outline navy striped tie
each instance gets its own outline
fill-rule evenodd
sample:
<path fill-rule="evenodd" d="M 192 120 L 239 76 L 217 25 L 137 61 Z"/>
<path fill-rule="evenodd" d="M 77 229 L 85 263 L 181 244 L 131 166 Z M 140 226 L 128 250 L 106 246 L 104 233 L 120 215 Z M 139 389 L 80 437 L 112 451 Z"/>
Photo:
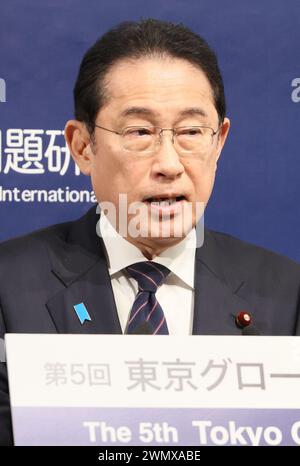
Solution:
<path fill-rule="evenodd" d="M 170 272 L 170 270 L 164 266 L 155 262 L 149 261 L 139 262 L 125 268 L 130 276 L 136 280 L 138 284 L 138 293 L 133 304 L 127 326 L 126 333 L 141 333 L 137 330 L 145 325 L 149 326 L 150 331 L 145 333 L 160 334 L 166 335 L 169 333 L 165 317 L 162 308 L 158 302 L 155 294 L 159 286 L 161 286 Z"/>

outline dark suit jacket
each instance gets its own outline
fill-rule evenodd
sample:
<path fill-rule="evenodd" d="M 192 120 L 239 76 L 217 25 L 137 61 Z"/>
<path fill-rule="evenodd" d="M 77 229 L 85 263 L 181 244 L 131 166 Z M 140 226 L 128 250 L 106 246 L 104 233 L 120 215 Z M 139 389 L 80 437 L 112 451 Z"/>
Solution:
<path fill-rule="evenodd" d="M 86 333 L 95 334 L 121 333 L 121 330 L 101 239 L 96 235 L 96 223 L 99 218 L 93 207 L 86 215 L 77 221 L 53 226 L 30 235 L 3 243 L 0 247 L 0 338 L 6 333 Z M 194 323 L 193 334 L 224 334 L 239 335 L 243 331 L 235 324 L 235 317 L 239 311 L 249 311 L 252 315 L 254 325 L 265 335 L 295 335 L 300 333 L 299 310 L 300 266 L 287 259 L 220 233 L 206 231 L 204 246 L 196 251 Z M 12 443 L 6 368 L 4 363 L 0 363 L 0 445 Z M 73 305 L 84 302 L 93 321 L 81 324 L 74 311 Z"/>

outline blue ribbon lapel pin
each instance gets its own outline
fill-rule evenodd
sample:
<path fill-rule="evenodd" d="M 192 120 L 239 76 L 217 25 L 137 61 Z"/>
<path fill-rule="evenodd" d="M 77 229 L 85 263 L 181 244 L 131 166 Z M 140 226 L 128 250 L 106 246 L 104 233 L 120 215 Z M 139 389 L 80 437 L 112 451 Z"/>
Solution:
<path fill-rule="evenodd" d="M 80 303 L 73 306 L 73 307 L 82 325 L 85 321 L 92 321 L 91 317 L 90 316 L 84 303 Z"/>

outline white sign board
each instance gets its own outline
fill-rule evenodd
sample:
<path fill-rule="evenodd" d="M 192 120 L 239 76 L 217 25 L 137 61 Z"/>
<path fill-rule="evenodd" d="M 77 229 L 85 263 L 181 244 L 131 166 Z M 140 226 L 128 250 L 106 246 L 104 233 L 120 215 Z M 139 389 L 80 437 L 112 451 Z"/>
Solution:
<path fill-rule="evenodd" d="M 281 337 L 193 336 L 185 337 L 138 335 L 48 335 L 6 334 L 6 345 L 15 445 L 122 445 L 198 446 L 207 445 L 300 445 L 300 337 Z"/>

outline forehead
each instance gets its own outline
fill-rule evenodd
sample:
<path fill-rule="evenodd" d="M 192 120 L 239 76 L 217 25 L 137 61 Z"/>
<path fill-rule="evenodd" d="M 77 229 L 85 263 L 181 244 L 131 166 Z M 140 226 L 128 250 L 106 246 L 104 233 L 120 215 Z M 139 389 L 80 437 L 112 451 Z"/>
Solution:
<path fill-rule="evenodd" d="M 107 100 L 99 113 L 109 112 L 118 115 L 126 114 L 126 108 L 139 107 L 148 108 L 158 115 L 162 113 L 173 112 L 181 112 L 186 108 L 202 108 L 208 118 L 217 118 L 212 89 L 207 77 L 201 69 L 182 59 L 167 57 L 147 57 L 138 59 L 125 59 L 114 64 L 107 74 L 104 83 Z"/>

